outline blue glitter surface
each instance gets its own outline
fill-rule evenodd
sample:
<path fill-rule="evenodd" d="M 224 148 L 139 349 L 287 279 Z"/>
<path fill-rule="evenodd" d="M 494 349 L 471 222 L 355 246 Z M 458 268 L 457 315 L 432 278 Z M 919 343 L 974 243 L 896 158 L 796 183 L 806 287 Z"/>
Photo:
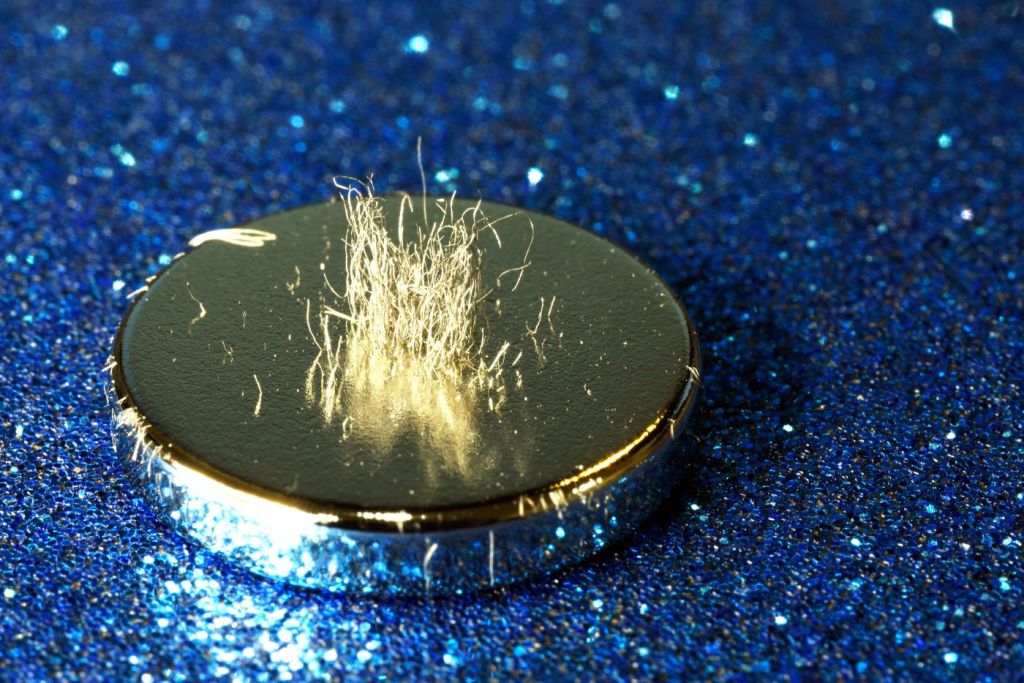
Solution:
<path fill-rule="evenodd" d="M 721 677 L 1011 679 L 1024 667 L 1022 322 L 1024 263 L 1024 11 L 1012 2 L 935 6 L 919 3 L 582 3 L 527 0 L 519 3 L 169 4 L 128 10 L 121 4 L 7 2 L 0 10 L 0 202 L 4 355 L 0 364 L 0 676 L 6 680 L 301 680 L 333 677 L 409 679 Z M 288 588 L 244 573 L 170 532 L 144 506 L 111 449 L 101 370 L 128 293 L 168 262 L 193 234 L 330 196 L 332 174 L 374 175 L 379 191 L 419 188 L 415 138 L 422 135 L 429 188 L 524 205 L 574 221 L 642 254 L 681 293 L 703 336 L 705 371 L 702 415 L 688 476 L 671 501 L 641 532 L 575 569 L 501 591 L 429 600 L 377 601 Z"/>

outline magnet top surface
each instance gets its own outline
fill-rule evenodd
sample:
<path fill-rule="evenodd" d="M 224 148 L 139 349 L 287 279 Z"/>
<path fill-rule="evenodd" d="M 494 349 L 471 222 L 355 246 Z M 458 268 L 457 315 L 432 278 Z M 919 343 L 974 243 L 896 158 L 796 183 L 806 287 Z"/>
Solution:
<path fill-rule="evenodd" d="M 509 275 L 483 306 L 491 352 L 505 339 L 522 355 L 515 367 L 522 375 L 521 387 L 509 374 L 507 403 L 497 412 L 489 411 L 484 393 L 472 407 L 473 430 L 458 446 L 385 411 L 342 426 L 339 420 L 328 425 L 303 388 L 318 351 L 307 325 L 307 301 L 314 314 L 323 296 L 329 305 L 344 307 L 325 283 L 325 274 L 337 291 L 343 290 L 345 217 L 341 204 L 328 202 L 265 217 L 243 226 L 275 234 L 276 239 L 254 249 L 213 240 L 191 250 L 159 274 L 126 315 L 114 347 L 122 391 L 149 423 L 147 436 L 185 464 L 240 488 L 317 509 L 421 510 L 476 505 L 548 488 L 570 479 L 599 481 L 608 474 L 605 464 L 621 460 L 667 430 L 694 387 L 688 367 L 697 365 L 695 342 L 686 314 L 663 282 L 636 259 L 604 239 L 549 216 L 486 202 L 481 207 L 489 219 L 513 215 L 499 224 L 500 249 L 491 233 L 482 233 L 484 287 L 492 287 L 499 273 L 519 265 L 533 234 L 528 266 L 516 291 Z M 398 198 L 382 199 L 389 221 L 397 216 Z M 535 335 L 542 299 L 550 312 Z M 477 202 L 457 199 L 456 209 L 470 208 Z"/>

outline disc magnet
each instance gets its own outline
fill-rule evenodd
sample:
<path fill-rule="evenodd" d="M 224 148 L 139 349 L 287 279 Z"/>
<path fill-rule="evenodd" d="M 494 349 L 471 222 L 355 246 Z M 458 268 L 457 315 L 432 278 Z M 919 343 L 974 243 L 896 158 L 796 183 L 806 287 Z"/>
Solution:
<path fill-rule="evenodd" d="M 207 233 L 154 278 L 134 300 L 115 335 L 109 382 L 116 445 L 152 508 L 176 528 L 243 567 L 304 586 L 373 594 L 448 592 L 505 583 L 575 562 L 634 529 L 670 492 L 683 455 L 677 445 L 697 394 L 700 364 L 697 337 L 683 306 L 656 273 L 611 242 L 554 217 L 493 203 L 458 200 L 446 210 L 476 210 L 499 222 L 479 233 L 481 298 L 473 334 L 479 341 L 479 363 L 441 378 L 396 370 L 384 358 L 354 349 L 346 309 L 346 214 L 338 201 L 316 204 L 259 219 L 235 229 Z M 386 196 L 380 203 L 395 232 L 402 199 Z M 437 213 L 446 200 L 428 199 L 426 211 Z M 412 239 L 408 215 L 403 240 Z"/>

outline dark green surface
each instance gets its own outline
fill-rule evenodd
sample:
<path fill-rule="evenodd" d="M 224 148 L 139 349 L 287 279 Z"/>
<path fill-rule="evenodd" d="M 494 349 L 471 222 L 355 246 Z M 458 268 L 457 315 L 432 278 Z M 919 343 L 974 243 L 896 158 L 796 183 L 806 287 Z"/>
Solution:
<path fill-rule="evenodd" d="M 523 388 L 510 390 L 508 405 L 497 415 L 479 406 L 475 446 L 456 464 L 442 446 L 419 437 L 416 429 L 401 425 L 390 449 L 379 448 L 380 439 L 358 423 L 344 442 L 339 424 L 325 426 L 320 411 L 308 403 L 303 389 L 307 370 L 317 354 L 305 322 L 307 298 L 315 311 L 322 293 L 331 301 L 319 265 L 324 262 L 334 288 L 342 290 L 344 214 L 339 204 L 323 203 L 260 219 L 245 226 L 275 233 L 278 239 L 254 250 L 217 242 L 203 244 L 166 269 L 137 303 L 125 325 L 122 354 L 124 375 L 132 396 L 150 422 L 178 446 L 217 469 L 252 484 L 301 499 L 370 507 L 431 507 L 478 502 L 538 488 L 579 471 L 629 443 L 675 399 L 685 376 L 689 352 L 685 317 L 669 290 L 644 266 L 611 243 L 551 217 L 528 212 L 536 231 L 528 268 L 517 291 L 509 293 L 514 278 L 506 278 L 494 296 L 502 300 L 500 316 L 489 305 L 490 351 L 505 339 L 522 348 Z M 493 283 L 497 274 L 520 263 L 531 233 L 525 211 L 499 224 L 502 249 L 485 232 L 485 283 Z M 542 363 L 525 331 L 536 322 L 541 296 L 548 302 L 554 294 L 553 334 L 545 323 L 537 337 L 547 342 Z M 492 219 L 510 214 L 514 208 L 484 203 L 485 214 Z M 258 393 L 253 374 L 259 377 L 263 393 L 259 417 L 253 415 Z M 385 199 L 391 217 L 397 200 Z"/>

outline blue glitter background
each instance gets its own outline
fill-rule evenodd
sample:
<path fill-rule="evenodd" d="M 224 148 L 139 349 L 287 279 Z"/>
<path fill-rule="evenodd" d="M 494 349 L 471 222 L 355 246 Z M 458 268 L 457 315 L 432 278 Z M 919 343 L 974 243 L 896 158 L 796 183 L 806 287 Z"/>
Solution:
<path fill-rule="evenodd" d="M 956 4 L 946 16 L 924 3 L 581 3 L 526 0 L 520 3 L 242 3 L 177 3 L 133 9 L 126 3 L 6 2 L 0 10 L 0 196 L 3 344 L 0 366 L 0 676 L 7 680 L 317 679 L 332 676 L 410 678 L 740 677 L 1013 678 L 1024 664 L 1022 327 L 1024 214 L 1024 18 L 1016 2 Z M 699 439 L 685 484 L 642 532 L 568 572 L 490 594 L 417 601 L 376 601 L 291 589 L 239 571 L 166 530 L 137 498 L 111 449 L 101 370 L 127 294 L 170 260 L 192 234 L 330 196 L 330 175 L 375 173 L 379 190 L 418 189 L 415 136 L 422 135 L 431 189 L 526 205 L 579 223 L 645 256 L 681 294 L 702 331 L 706 374 Z"/>

